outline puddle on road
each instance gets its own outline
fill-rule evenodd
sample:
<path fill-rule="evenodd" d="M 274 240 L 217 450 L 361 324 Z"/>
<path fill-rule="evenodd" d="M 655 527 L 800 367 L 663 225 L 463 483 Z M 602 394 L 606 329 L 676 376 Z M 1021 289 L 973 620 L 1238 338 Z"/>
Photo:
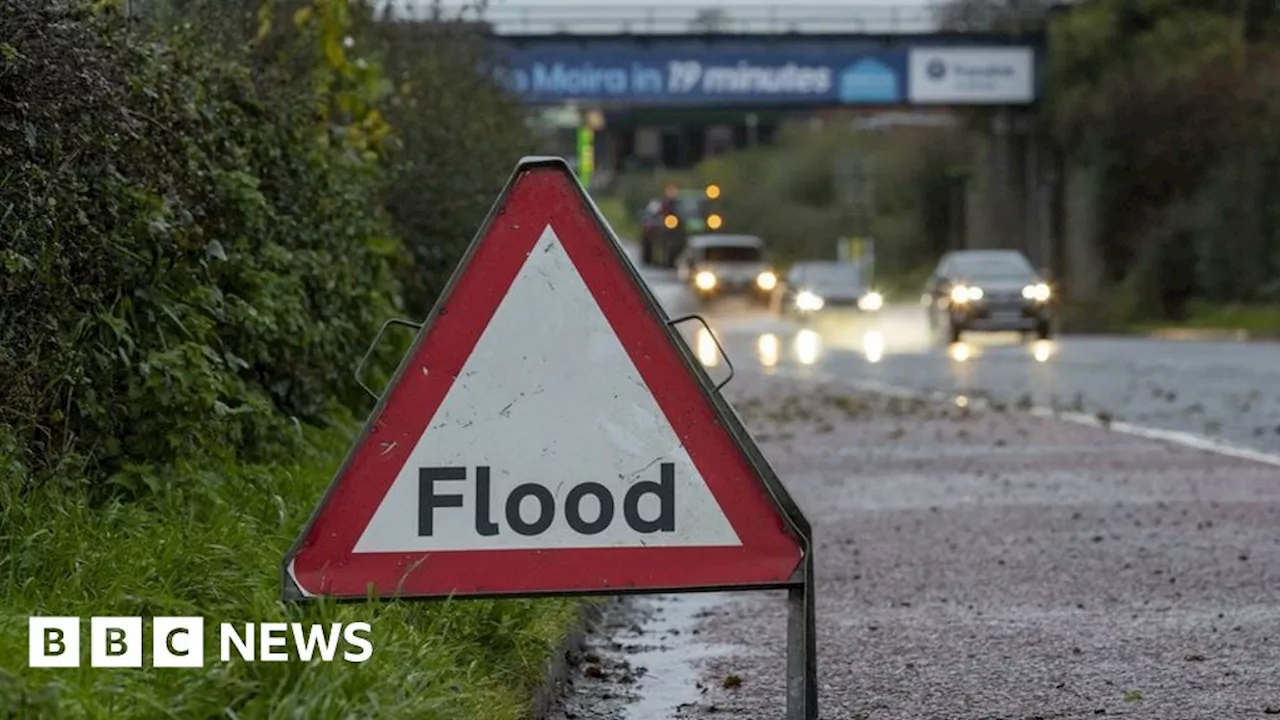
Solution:
<path fill-rule="evenodd" d="M 700 662 L 741 650 L 735 646 L 707 644 L 694 631 L 700 618 L 732 601 L 729 596 L 716 594 L 657 596 L 636 601 L 649 618 L 640 625 L 641 633 L 628 632 L 616 638 L 624 647 L 634 644 L 643 648 L 630 654 L 629 661 L 635 666 L 647 668 L 636 686 L 636 699 L 626 707 L 623 716 L 627 720 L 648 720 L 673 716 L 681 706 L 697 702 L 701 694 L 697 686 L 700 676 Z"/>
<path fill-rule="evenodd" d="M 606 612 L 601 628 L 604 632 L 593 637 L 583 649 L 587 657 L 595 656 L 594 662 L 606 668 L 605 676 L 615 678 L 614 682 L 580 678 L 563 701 L 569 711 L 552 714 L 554 719 L 575 718 L 582 720 L 650 720 L 683 716 L 682 709 L 693 709 L 704 696 L 699 686 L 703 665 L 707 660 L 752 651 L 737 646 L 707 642 L 705 635 L 695 632 L 704 617 L 722 613 L 735 597 L 720 593 L 681 595 L 636 596 Z"/>

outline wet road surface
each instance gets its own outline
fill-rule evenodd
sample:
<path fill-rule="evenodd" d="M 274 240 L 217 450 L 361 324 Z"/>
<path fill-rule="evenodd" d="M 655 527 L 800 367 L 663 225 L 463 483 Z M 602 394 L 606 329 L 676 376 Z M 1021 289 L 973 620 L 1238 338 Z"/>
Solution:
<path fill-rule="evenodd" d="M 1209 435 L 1263 451 L 1280 449 L 1280 344 L 1206 343 L 1069 337 L 1047 343 L 1022 343 L 1015 337 L 976 337 L 952 348 L 936 343 L 917 307 L 894 307 L 876 316 L 830 315 L 802 324 L 730 302 L 703 311 L 739 373 L 725 390 L 779 474 L 815 524 L 822 718 L 1241 718 L 1280 715 L 1280 467 L 1106 430 L 1111 419 Z M 779 593 L 739 593 L 638 599 L 613 607 L 579 658 L 573 693 L 559 718 L 782 717 L 784 605 Z M 726 369 L 706 334 L 691 323 L 684 334 L 714 377 Z M 693 308 L 686 294 L 657 272 L 650 283 L 673 316 Z M 1037 405 L 1102 416 L 1104 427 L 1086 427 L 1026 412 Z M 877 386 L 938 393 L 946 402 L 901 399 L 854 388 Z"/>
<path fill-rule="evenodd" d="M 807 321 L 778 317 L 734 297 L 700 307 L 670 271 L 649 268 L 642 272 L 672 317 L 697 312 L 707 318 L 734 366 L 743 371 L 775 371 L 813 378 L 828 378 L 926 393 L 983 398 L 1002 405 L 1059 409 L 1212 438 L 1222 442 L 1280 454 L 1280 342 L 1158 340 L 1136 337 L 1071 335 L 1044 342 L 1025 342 L 1015 333 L 970 334 L 951 347 L 929 328 L 923 308 L 910 304 L 892 305 L 877 313 L 829 310 Z M 728 375 L 709 337 L 692 322 L 681 327 L 690 344 L 717 380 Z"/>
<path fill-rule="evenodd" d="M 892 306 L 877 314 L 830 313 L 803 324 L 776 318 L 728 300 L 718 311 L 714 306 L 705 312 L 730 359 L 743 370 L 779 369 L 811 377 L 823 377 L 896 387 L 921 392 L 986 398 L 999 404 L 1057 408 L 1199 435 L 1280 454 L 1280 342 L 1200 342 L 1123 337 L 1067 336 L 1044 342 L 1023 342 L 1016 333 L 966 336 L 963 342 L 949 347 L 930 332 L 922 310 L 914 306 Z M 694 334 L 693 346 L 715 366 L 711 345 Z"/>

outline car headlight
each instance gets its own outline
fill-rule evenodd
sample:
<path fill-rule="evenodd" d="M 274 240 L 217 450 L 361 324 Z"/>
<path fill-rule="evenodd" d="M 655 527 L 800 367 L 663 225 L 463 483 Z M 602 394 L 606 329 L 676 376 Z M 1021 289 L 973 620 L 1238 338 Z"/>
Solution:
<path fill-rule="evenodd" d="M 865 294 L 858 301 L 859 308 L 865 311 L 878 311 L 883 305 L 883 297 L 878 293 L 873 291 Z"/>
<path fill-rule="evenodd" d="M 717 278 L 712 272 L 706 271 L 700 271 L 695 277 L 695 283 L 698 288 L 705 291 L 713 289 L 717 282 Z"/>
<path fill-rule="evenodd" d="M 796 305 L 798 309 L 805 311 L 813 311 L 820 310 L 824 304 L 824 299 L 811 292 L 806 290 L 800 292 L 796 298 Z"/>
<path fill-rule="evenodd" d="M 772 272 L 766 271 L 759 274 L 756 280 L 758 287 L 763 290 L 768 291 L 773 290 L 777 284 L 777 276 Z"/>
<path fill-rule="evenodd" d="M 963 285 L 959 285 L 952 288 L 950 295 L 951 299 L 954 303 L 963 304 L 969 302 L 969 288 Z"/>
<path fill-rule="evenodd" d="M 1049 300 L 1051 296 L 1051 289 L 1046 283 L 1037 283 L 1025 286 L 1022 291 L 1023 297 L 1027 299 L 1042 302 Z"/>

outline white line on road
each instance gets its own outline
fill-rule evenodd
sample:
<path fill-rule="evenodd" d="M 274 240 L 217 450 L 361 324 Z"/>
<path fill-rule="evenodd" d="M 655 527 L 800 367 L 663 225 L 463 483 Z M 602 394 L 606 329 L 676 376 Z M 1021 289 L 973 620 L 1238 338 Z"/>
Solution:
<path fill-rule="evenodd" d="M 1280 467 L 1280 455 L 1217 440 L 1187 432 L 1148 427 L 1117 421 L 1104 421 L 1095 416 L 1074 412 L 1067 412 L 1048 407 L 1038 406 L 1027 409 L 1035 417 L 1059 419 L 1077 424 L 1104 429 L 1144 438 L 1161 441 L 1267 465 Z M 907 398 L 915 398 L 941 402 L 954 396 L 939 392 L 925 392 L 909 388 L 874 382 L 847 379 L 816 371 L 796 372 L 788 368 L 776 368 L 773 374 L 786 376 L 794 379 L 831 382 L 862 391 Z M 969 401 L 974 408 L 988 407 L 989 403 L 984 398 L 973 398 Z"/>
<path fill-rule="evenodd" d="M 1104 422 L 1096 417 L 1080 413 L 1055 411 L 1051 408 L 1033 407 L 1029 412 L 1038 417 L 1052 417 L 1087 426 L 1103 428 L 1135 436 L 1163 441 L 1259 463 L 1280 467 L 1280 455 L 1269 453 L 1187 432 L 1148 427 L 1117 421 Z"/>

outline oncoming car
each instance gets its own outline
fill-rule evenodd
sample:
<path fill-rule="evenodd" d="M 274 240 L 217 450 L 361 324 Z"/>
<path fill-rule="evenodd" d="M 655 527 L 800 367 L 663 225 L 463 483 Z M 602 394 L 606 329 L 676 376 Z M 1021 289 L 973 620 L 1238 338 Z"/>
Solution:
<path fill-rule="evenodd" d="M 863 286 L 862 267 L 856 263 L 827 261 L 806 261 L 795 263 L 787 274 L 784 286 L 780 290 L 780 295 L 777 309 L 780 314 L 793 314 L 804 317 L 825 309 L 844 308 L 856 309 L 866 312 L 879 311 L 883 305 L 883 298 L 879 293 Z"/>
<path fill-rule="evenodd" d="M 704 235 L 691 236 L 679 266 L 678 275 L 682 281 L 690 282 L 700 300 L 705 301 L 727 295 L 737 295 L 749 297 L 763 304 L 767 304 L 778 283 L 778 279 L 768 260 L 763 239 L 749 235 Z"/>
<path fill-rule="evenodd" d="M 935 329 L 945 327 L 952 343 L 958 342 L 965 331 L 1010 331 L 1033 332 L 1042 340 L 1051 338 L 1054 313 L 1051 288 L 1034 269 L 1024 255 L 1015 250 L 972 250 L 951 252 L 945 255 L 929 280 L 922 300 L 928 307 L 930 326 Z"/>

